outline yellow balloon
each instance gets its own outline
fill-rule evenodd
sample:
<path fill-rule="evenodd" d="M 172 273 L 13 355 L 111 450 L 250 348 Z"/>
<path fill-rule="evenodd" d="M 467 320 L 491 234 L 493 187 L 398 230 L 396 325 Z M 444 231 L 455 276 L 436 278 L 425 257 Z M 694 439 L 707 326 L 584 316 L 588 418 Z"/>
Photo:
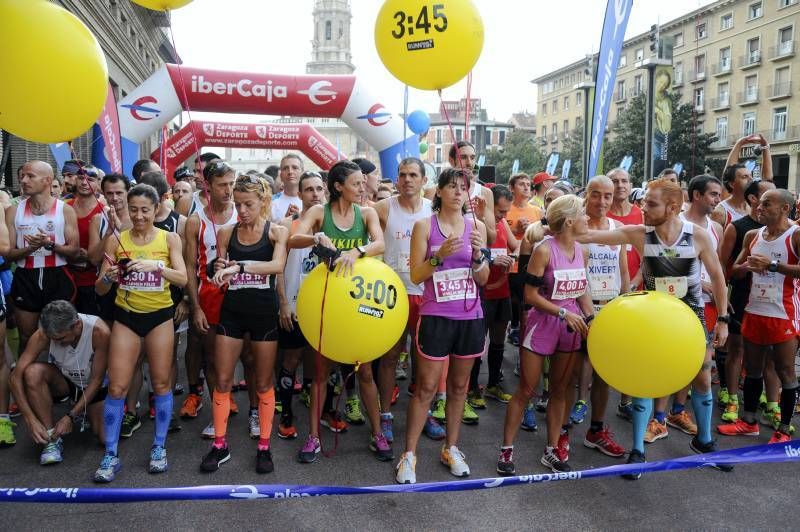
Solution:
<path fill-rule="evenodd" d="M 298 321 L 302 332 L 313 348 L 319 348 L 320 324 L 322 320 L 322 332 L 321 353 L 326 357 L 337 362 L 351 364 L 368 362 L 386 353 L 398 340 L 406 328 L 408 317 L 408 297 L 402 281 L 390 267 L 372 257 L 356 260 L 352 276 L 339 277 L 323 264 L 318 265 L 304 280 L 298 293 L 297 304 Z M 321 314 L 324 296 L 324 314 Z"/>
<path fill-rule="evenodd" d="M 693 311 L 678 298 L 659 292 L 637 292 L 618 297 L 608 304 L 596 315 L 590 328 L 587 342 L 590 359 L 595 370 L 610 386 L 625 394 L 641 398 L 656 398 L 669 395 L 681 389 L 691 382 L 698 373 L 704 359 L 706 348 L 706 331 Z"/>
<path fill-rule="evenodd" d="M 173 10 L 184 6 L 190 3 L 193 0 L 130 0 L 134 3 L 152 10 L 161 11 Z"/>
<path fill-rule="evenodd" d="M 442 0 L 438 2 L 419 0 L 386 0 L 378 14 L 375 26 L 375 40 L 377 51 L 386 68 L 398 79 L 407 85 L 426 90 L 445 88 L 459 81 L 470 72 L 480 56 L 484 40 L 484 30 L 481 16 L 471 0 Z"/>
<path fill-rule="evenodd" d="M 51 2 L 42 0 L 0 0 L 0 70 L 6 78 L 0 85 L 0 127 L 19 137 L 35 142 L 48 143 L 60 142 L 78 137 L 91 127 L 102 111 L 107 94 L 108 72 L 104 54 L 93 34 L 77 17 Z"/>

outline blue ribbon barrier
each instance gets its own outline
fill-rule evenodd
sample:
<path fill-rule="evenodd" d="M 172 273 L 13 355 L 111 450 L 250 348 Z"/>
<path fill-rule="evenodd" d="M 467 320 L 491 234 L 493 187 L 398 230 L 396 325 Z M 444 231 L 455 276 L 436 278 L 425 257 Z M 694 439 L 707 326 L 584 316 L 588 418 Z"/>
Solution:
<path fill-rule="evenodd" d="M 402 485 L 396 484 L 366 487 L 289 485 L 285 484 L 251 485 L 215 485 L 188 487 L 150 488 L 0 488 L 0 502 L 51 503 L 125 503 L 155 501 L 276 499 L 340 495 L 360 495 L 402 493 L 433 493 L 489 489 L 527 484 L 609 477 L 635 472 L 648 473 L 728 465 L 787 462 L 800 460 L 800 441 L 783 444 L 763 445 L 754 446 L 641 464 L 625 464 L 565 473 L 551 473 Z"/>

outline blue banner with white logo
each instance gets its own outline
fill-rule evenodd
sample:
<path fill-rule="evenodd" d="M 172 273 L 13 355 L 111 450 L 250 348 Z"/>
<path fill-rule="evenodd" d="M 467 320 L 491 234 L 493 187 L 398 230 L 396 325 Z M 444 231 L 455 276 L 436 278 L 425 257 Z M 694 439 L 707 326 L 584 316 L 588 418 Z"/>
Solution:
<path fill-rule="evenodd" d="M 56 162 L 57 167 L 55 170 L 56 173 L 61 173 L 65 162 L 68 160 L 72 159 L 72 156 L 69 143 L 65 142 L 53 143 L 49 145 L 51 152 Z"/>
<path fill-rule="evenodd" d="M 624 169 L 627 173 L 629 171 L 632 164 L 633 158 L 631 155 L 625 155 L 620 163 L 620 168 Z"/>
<path fill-rule="evenodd" d="M 569 177 L 569 172 L 571 168 L 571 159 L 568 159 L 563 162 L 561 175 L 562 179 L 568 179 Z"/>
<path fill-rule="evenodd" d="M 600 154 L 619 61 L 621 49 L 632 6 L 634 0 L 608 0 L 598 56 L 598 63 L 591 129 L 588 171 L 586 175 L 591 176 L 595 175 Z"/>
<path fill-rule="evenodd" d="M 554 152 L 550 154 L 548 159 L 545 172 L 550 175 L 554 175 L 560 156 L 558 153 Z"/>

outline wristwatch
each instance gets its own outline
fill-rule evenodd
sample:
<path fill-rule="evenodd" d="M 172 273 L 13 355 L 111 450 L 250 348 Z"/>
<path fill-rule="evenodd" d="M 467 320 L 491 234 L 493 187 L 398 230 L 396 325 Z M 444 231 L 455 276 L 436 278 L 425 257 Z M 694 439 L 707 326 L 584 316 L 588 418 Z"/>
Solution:
<path fill-rule="evenodd" d="M 717 318 L 717 322 L 720 323 L 730 324 L 730 319 L 729 315 L 719 315 Z"/>
<path fill-rule="evenodd" d="M 245 268 L 245 264 L 243 263 L 239 263 L 239 274 L 243 274 L 245 273 L 244 268 Z"/>
<path fill-rule="evenodd" d="M 779 261 L 778 260 L 774 260 L 772 261 L 771 261 L 768 267 L 768 271 L 771 272 L 777 272 L 778 270 Z"/>
<path fill-rule="evenodd" d="M 429 259 L 429 264 L 434 267 L 437 267 L 442 264 L 443 260 L 439 257 L 435 255 L 432 255 Z"/>
<path fill-rule="evenodd" d="M 366 253 L 366 251 L 365 247 L 361 246 L 356 246 L 356 248 L 355 248 L 359 253 L 359 258 L 361 258 L 365 257 Z"/>
<path fill-rule="evenodd" d="M 53 251 L 56 245 L 55 242 L 49 241 L 51 242 L 49 242 L 43 246 L 45 250 L 49 251 Z"/>
<path fill-rule="evenodd" d="M 567 313 L 566 309 L 562 307 L 561 309 L 560 307 L 558 314 L 558 318 L 563 321 L 565 318 Z"/>

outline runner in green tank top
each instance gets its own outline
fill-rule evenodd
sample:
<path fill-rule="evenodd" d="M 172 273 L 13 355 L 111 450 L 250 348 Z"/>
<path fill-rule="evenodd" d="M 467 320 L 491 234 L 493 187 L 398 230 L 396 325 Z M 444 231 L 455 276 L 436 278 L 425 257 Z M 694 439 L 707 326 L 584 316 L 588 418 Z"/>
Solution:
<path fill-rule="evenodd" d="M 336 261 L 336 275 L 351 276 L 355 260 L 363 257 L 381 255 L 384 250 L 383 232 L 376 211 L 370 207 L 357 206 L 364 192 L 365 178 L 359 166 L 349 161 L 340 161 L 331 168 L 328 176 L 329 204 L 312 206 L 303 216 L 295 232 L 289 239 L 289 249 L 310 247 L 318 244 L 331 249 L 339 249 L 343 251 Z M 393 460 L 392 448 L 381 430 L 378 392 L 373 377 L 371 364 L 362 364 L 357 373 L 360 394 L 371 426 L 370 448 L 381 461 Z M 310 435 L 297 455 L 301 463 L 315 462 L 320 451 L 319 435 L 320 415 L 327 395 L 326 384 L 333 362 L 324 357 L 319 357 L 317 374 L 313 380 L 310 409 Z M 338 419 L 323 416 L 323 423 L 337 433 L 347 426 Z"/>

